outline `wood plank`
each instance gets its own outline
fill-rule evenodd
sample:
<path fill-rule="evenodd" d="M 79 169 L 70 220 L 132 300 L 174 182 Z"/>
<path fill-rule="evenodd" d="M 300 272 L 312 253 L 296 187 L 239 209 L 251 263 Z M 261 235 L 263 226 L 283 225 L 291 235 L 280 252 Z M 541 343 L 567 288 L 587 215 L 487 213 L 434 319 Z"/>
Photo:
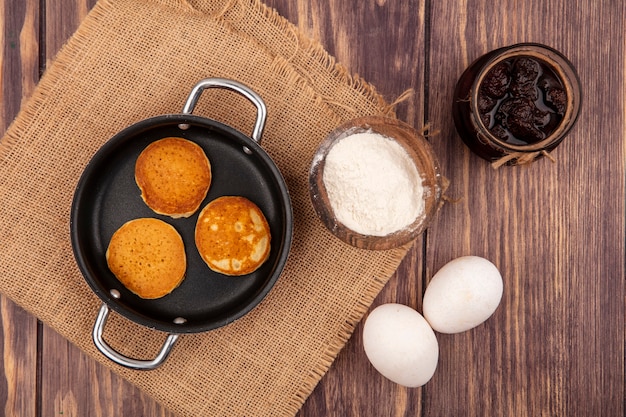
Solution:
<path fill-rule="evenodd" d="M 0 346 L 0 353 L 3 359 L 0 365 L 0 373 L 3 377 L 0 381 L 0 404 L 4 404 L 0 414 L 8 416 L 17 416 L 32 417 L 36 416 L 37 400 L 37 320 L 32 316 L 8 299 L 2 295 L 0 299 L 0 317 L 1 321 L 0 331 L 2 339 Z"/>
<path fill-rule="evenodd" d="M 3 133 L 18 113 L 22 100 L 31 93 L 38 78 L 38 35 L 39 31 L 38 22 L 39 13 L 38 2 L 34 0 L 19 2 L 4 0 L 0 2 L 0 24 L 2 28 L 0 34 L 2 49 L 0 56 L 0 68 L 2 91 L 0 118 L 0 128 Z M 0 332 L 1 336 L 0 353 L 2 360 L 0 364 L 0 402 L 3 406 L 1 415 L 32 417 L 36 416 L 37 398 L 37 320 L 4 296 L 0 296 Z"/>
<path fill-rule="evenodd" d="M 2 80 L 2 97 L 0 117 L 0 128 L 3 133 L 18 113 L 23 98 L 30 95 L 38 79 L 39 73 L 39 51 L 38 47 L 39 27 L 39 9 L 37 0 L 29 0 L 21 2 L 13 2 L 9 0 L 2 0 L 0 4 L 0 19 L 2 26 L 1 38 L 2 52 L 0 56 L 0 64 Z"/>
<path fill-rule="evenodd" d="M 465 334 L 440 336 L 440 367 L 425 391 L 425 416 L 432 415 L 558 415 L 579 416 L 623 414 L 624 397 L 624 162 L 623 119 L 624 4 L 608 1 L 590 3 L 581 1 L 517 2 L 466 1 L 462 2 L 432 2 L 431 24 L 429 113 L 442 134 L 433 140 L 444 167 L 443 171 L 452 180 L 450 195 L 463 198 L 462 202 L 445 206 L 428 236 L 428 266 L 434 272 L 453 257 L 470 254 L 483 256 L 493 261 L 503 273 L 505 289 L 501 307 L 487 323 Z M 491 49 L 522 41 L 547 43 L 566 54 L 578 69 L 583 84 L 584 106 L 578 125 L 554 153 L 556 164 L 544 159 L 528 167 L 505 167 L 496 171 L 467 150 L 454 131 L 450 110 L 454 86 L 463 69 L 473 60 Z M 598 62 L 605 68 L 617 68 L 621 70 L 598 73 Z"/>
<path fill-rule="evenodd" d="M 41 416 L 86 416 L 90 415 L 107 416 L 138 416 L 173 417 L 171 413 L 135 387 L 87 355 L 53 330 L 44 325 L 42 359 Z"/>
<path fill-rule="evenodd" d="M 45 46 L 44 44 L 46 60 L 51 60 L 63 45 L 75 31 L 82 20 L 96 3 L 96 0 L 45 0 Z"/>

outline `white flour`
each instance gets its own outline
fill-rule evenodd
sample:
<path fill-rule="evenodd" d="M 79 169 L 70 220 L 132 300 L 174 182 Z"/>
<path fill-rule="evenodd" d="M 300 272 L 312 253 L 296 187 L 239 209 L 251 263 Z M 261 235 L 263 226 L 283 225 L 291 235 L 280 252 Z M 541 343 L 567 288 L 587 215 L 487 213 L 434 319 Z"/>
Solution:
<path fill-rule="evenodd" d="M 367 132 L 348 136 L 338 141 L 330 150 L 326 157 L 323 175 L 323 181 L 333 210 L 337 220 L 352 230 L 365 235 L 384 236 L 397 231 L 413 223 L 424 211 L 424 192 L 420 175 L 416 167 L 405 150 L 396 142 L 379 134 Z"/>

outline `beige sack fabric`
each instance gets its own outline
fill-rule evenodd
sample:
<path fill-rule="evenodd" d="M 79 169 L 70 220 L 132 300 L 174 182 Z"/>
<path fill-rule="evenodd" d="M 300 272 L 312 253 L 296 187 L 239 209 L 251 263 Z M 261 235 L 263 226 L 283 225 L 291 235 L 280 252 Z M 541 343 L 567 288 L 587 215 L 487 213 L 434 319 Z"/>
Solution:
<path fill-rule="evenodd" d="M 375 297 L 398 266 L 407 249 L 379 252 L 353 249 L 330 234 L 315 215 L 309 197 L 307 176 L 313 153 L 325 135 L 342 122 L 361 115 L 390 114 L 390 109 L 370 85 L 346 73 L 324 50 L 272 10 L 254 0 L 101 0 L 49 67 L 32 97 L 28 100 L 0 143 L 0 194 L 3 200 L 0 221 L 0 290 L 86 352 L 119 373 L 180 416 L 294 416 L 328 368 Z M 293 204 L 295 225 L 292 249 L 285 270 L 270 294 L 248 316 L 215 331 L 182 336 L 164 366 L 152 371 L 134 371 L 114 365 L 95 349 L 90 336 L 100 303 L 79 272 L 71 249 L 69 220 L 72 197 L 80 175 L 94 153 L 118 131 L 144 118 L 169 113 L 179 113 L 191 88 L 204 77 L 228 77 L 252 87 L 268 105 L 268 118 L 262 144 L 285 176 Z M 112 313 L 104 338 L 124 353 L 137 358 L 153 358 L 166 336 Z M 256 110 L 244 99 L 226 91 L 216 90 L 204 93 L 194 113 L 228 124 L 247 134 L 251 132 Z"/>

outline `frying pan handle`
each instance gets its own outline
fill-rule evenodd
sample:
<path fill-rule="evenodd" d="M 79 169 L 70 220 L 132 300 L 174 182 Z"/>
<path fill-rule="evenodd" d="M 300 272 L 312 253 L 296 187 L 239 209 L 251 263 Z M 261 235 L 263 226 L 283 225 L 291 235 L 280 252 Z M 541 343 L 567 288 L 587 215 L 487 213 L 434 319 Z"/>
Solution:
<path fill-rule="evenodd" d="M 202 80 L 196 84 L 189 95 L 182 112 L 184 114 L 191 114 L 193 111 L 201 94 L 204 89 L 214 87 L 227 89 L 239 93 L 253 103 L 257 109 L 257 117 L 251 138 L 258 144 L 260 144 L 263 131 L 267 115 L 266 105 L 260 96 L 248 87 L 238 82 L 232 80 L 221 78 L 208 78 Z"/>
<path fill-rule="evenodd" d="M 140 360 L 127 357 L 119 353 L 104 341 L 103 336 L 104 327 L 109 313 L 109 309 L 107 305 L 103 304 L 95 321 L 93 333 L 93 339 L 96 346 L 101 353 L 114 362 L 128 368 L 142 370 L 151 370 L 156 368 L 162 364 L 168 356 L 179 336 L 178 334 L 169 334 L 159 354 L 152 360 Z"/>

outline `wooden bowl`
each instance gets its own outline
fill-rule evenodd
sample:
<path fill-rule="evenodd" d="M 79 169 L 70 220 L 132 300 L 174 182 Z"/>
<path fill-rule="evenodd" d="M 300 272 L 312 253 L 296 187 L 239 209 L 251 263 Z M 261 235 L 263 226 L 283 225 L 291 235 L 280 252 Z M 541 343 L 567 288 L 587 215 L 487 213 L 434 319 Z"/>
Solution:
<path fill-rule="evenodd" d="M 387 250 L 402 246 L 412 241 L 423 232 L 431 222 L 440 205 L 442 196 L 444 179 L 441 175 L 438 163 L 431 146 L 420 133 L 407 124 L 395 119 L 379 116 L 367 116 L 352 120 L 340 126 L 330 133 L 321 144 L 313 158 L 309 174 L 310 195 L 313 206 L 318 216 L 329 231 L 344 242 L 361 249 L 378 250 Z M 365 132 L 376 133 L 393 140 L 404 148 L 414 163 L 422 179 L 423 195 L 425 206 L 423 213 L 408 226 L 390 234 L 383 236 L 364 235 L 348 228 L 337 219 L 333 211 L 323 179 L 325 164 L 325 159 L 331 148 L 339 141 L 348 136 Z"/>

